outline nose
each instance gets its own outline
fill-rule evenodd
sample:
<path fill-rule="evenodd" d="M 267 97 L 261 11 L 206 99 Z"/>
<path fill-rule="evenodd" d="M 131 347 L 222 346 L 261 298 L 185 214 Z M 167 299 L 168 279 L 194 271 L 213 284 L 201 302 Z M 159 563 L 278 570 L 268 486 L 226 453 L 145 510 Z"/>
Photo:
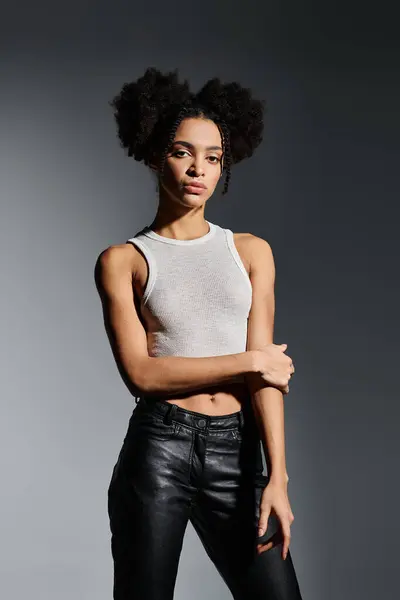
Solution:
<path fill-rule="evenodd" d="M 198 160 L 195 159 L 189 169 L 190 174 L 197 177 L 204 174 L 204 169 L 200 158 L 196 159 Z"/>

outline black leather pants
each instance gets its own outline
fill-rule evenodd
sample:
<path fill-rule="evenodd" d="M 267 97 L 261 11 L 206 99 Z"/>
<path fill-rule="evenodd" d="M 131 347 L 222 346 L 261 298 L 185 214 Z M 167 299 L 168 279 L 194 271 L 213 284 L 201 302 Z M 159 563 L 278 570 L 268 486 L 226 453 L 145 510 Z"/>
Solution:
<path fill-rule="evenodd" d="M 142 397 L 130 419 L 128 430 L 113 473 L 108 491 L 108 512 L 110 520 L 112 557 L 114 562 L 114 600 L 172 600 L 185 530 L 189 519 L 197 532 L 208 555 L 236 600 L 302 600 L 289 549 L 286 560 L 281 560 L 282 543 L 258 555 L 256 550 L 260 495 L 269 478 L 263 474 L 260 439 L 250 403 L 239 412 L 222 416 L 210 416 L 187 410 L 161 400 Z M 266 534 L 257 541 L 264 541 L 280 527 L 277 517 L 271 514 Z"/>

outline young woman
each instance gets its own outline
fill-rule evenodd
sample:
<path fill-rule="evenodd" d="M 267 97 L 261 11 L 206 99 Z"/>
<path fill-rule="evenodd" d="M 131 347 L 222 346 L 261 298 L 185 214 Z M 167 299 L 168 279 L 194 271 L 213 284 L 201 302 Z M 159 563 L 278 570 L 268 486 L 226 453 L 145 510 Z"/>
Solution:
<path fill-rule="evenodd" d="M 136 82 L 126 83 L 112 101 L 120 142 L 130 155 L 153 170 L 158 182 L 159 205 L 154 220 L 125 243 L 109 247 L 100 254 L 96 266 L 96 281 L 103 305 L 105 327 L 121 375 L 137 399 L 108 490 L 115 600 L 172 600 L 185 530 L 190 519 L 207 553 L 236 600 L 301 600 L 301 595 L 289 549 L 290 526 L 294 518 L 288 501 L 284 443 L 283 396 L 289 392 L 288 382 L 294 370 L 292 361 L 285 353 L 287 346 L 272 344 L 274 312 L 274 261 L 269 243 L 249 233 L 235 233 L 205 219 L 204 210 L 222 176 L 226 174 L 223 193 L 227 193 L 231 165 L 251 156 L 261 141 L 263 129 L 263 104 L 237 83 L 222 84 L 219 79 L 209 80 L 197 94 L 190 93 L 187 81 L 179 83 L 177 71 L 164 74 L 150 67 Z M 264 446 L 269 474 L 264 476 L 260 441 Z"/>

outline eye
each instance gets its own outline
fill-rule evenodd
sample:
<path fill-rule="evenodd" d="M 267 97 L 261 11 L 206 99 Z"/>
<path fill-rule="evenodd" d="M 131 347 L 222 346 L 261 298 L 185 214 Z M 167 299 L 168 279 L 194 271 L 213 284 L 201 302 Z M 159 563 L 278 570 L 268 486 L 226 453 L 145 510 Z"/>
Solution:
<path fill-rule="evenodd" d="M 173 153 L 172 156 L 175 156 L 179 158 L 183 158 L 185 154 L 187 155 L 189 154 L 187 150 L 186 150 L 180 149 L 182 150 L 178 150 Z M 209 156 L 208 159 L 211 159 L 212 164 L 217 164 L 220 162 L 220 158 L 217 156 Z"/>
<path fill-rule="evenodd" d="M 178 154 L 183 153 L 189 154 L 188 153 L 186 150 L 179 150 L 175 152 L 174 151 L 173 156 L 178 156 Z"/>

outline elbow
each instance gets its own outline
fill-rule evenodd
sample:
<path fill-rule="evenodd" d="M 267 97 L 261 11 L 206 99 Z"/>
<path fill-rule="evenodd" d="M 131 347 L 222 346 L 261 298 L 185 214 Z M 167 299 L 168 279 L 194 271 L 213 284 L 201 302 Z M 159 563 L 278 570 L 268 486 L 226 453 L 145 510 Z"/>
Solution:
<path fill-rule="evenodd" d="M 148 395 L 151 391 L 151 384 L 149 376 L 148 359 L 137 361 L 134 367 L 132 364 L 123 364 L 123 361 L 116 358 L 116 363 L 122 379 L 132 395 L 135 396 Z"/>
<path fill-rule="evenodd" d="M 150 367 L 150 357 L 147 357 L 140 361 L 139 360 L 132 374 L 131 381 L 138 395 L 148 395 L 153 392 L 153 388 L 150 375 L 151 372 Z"/>

